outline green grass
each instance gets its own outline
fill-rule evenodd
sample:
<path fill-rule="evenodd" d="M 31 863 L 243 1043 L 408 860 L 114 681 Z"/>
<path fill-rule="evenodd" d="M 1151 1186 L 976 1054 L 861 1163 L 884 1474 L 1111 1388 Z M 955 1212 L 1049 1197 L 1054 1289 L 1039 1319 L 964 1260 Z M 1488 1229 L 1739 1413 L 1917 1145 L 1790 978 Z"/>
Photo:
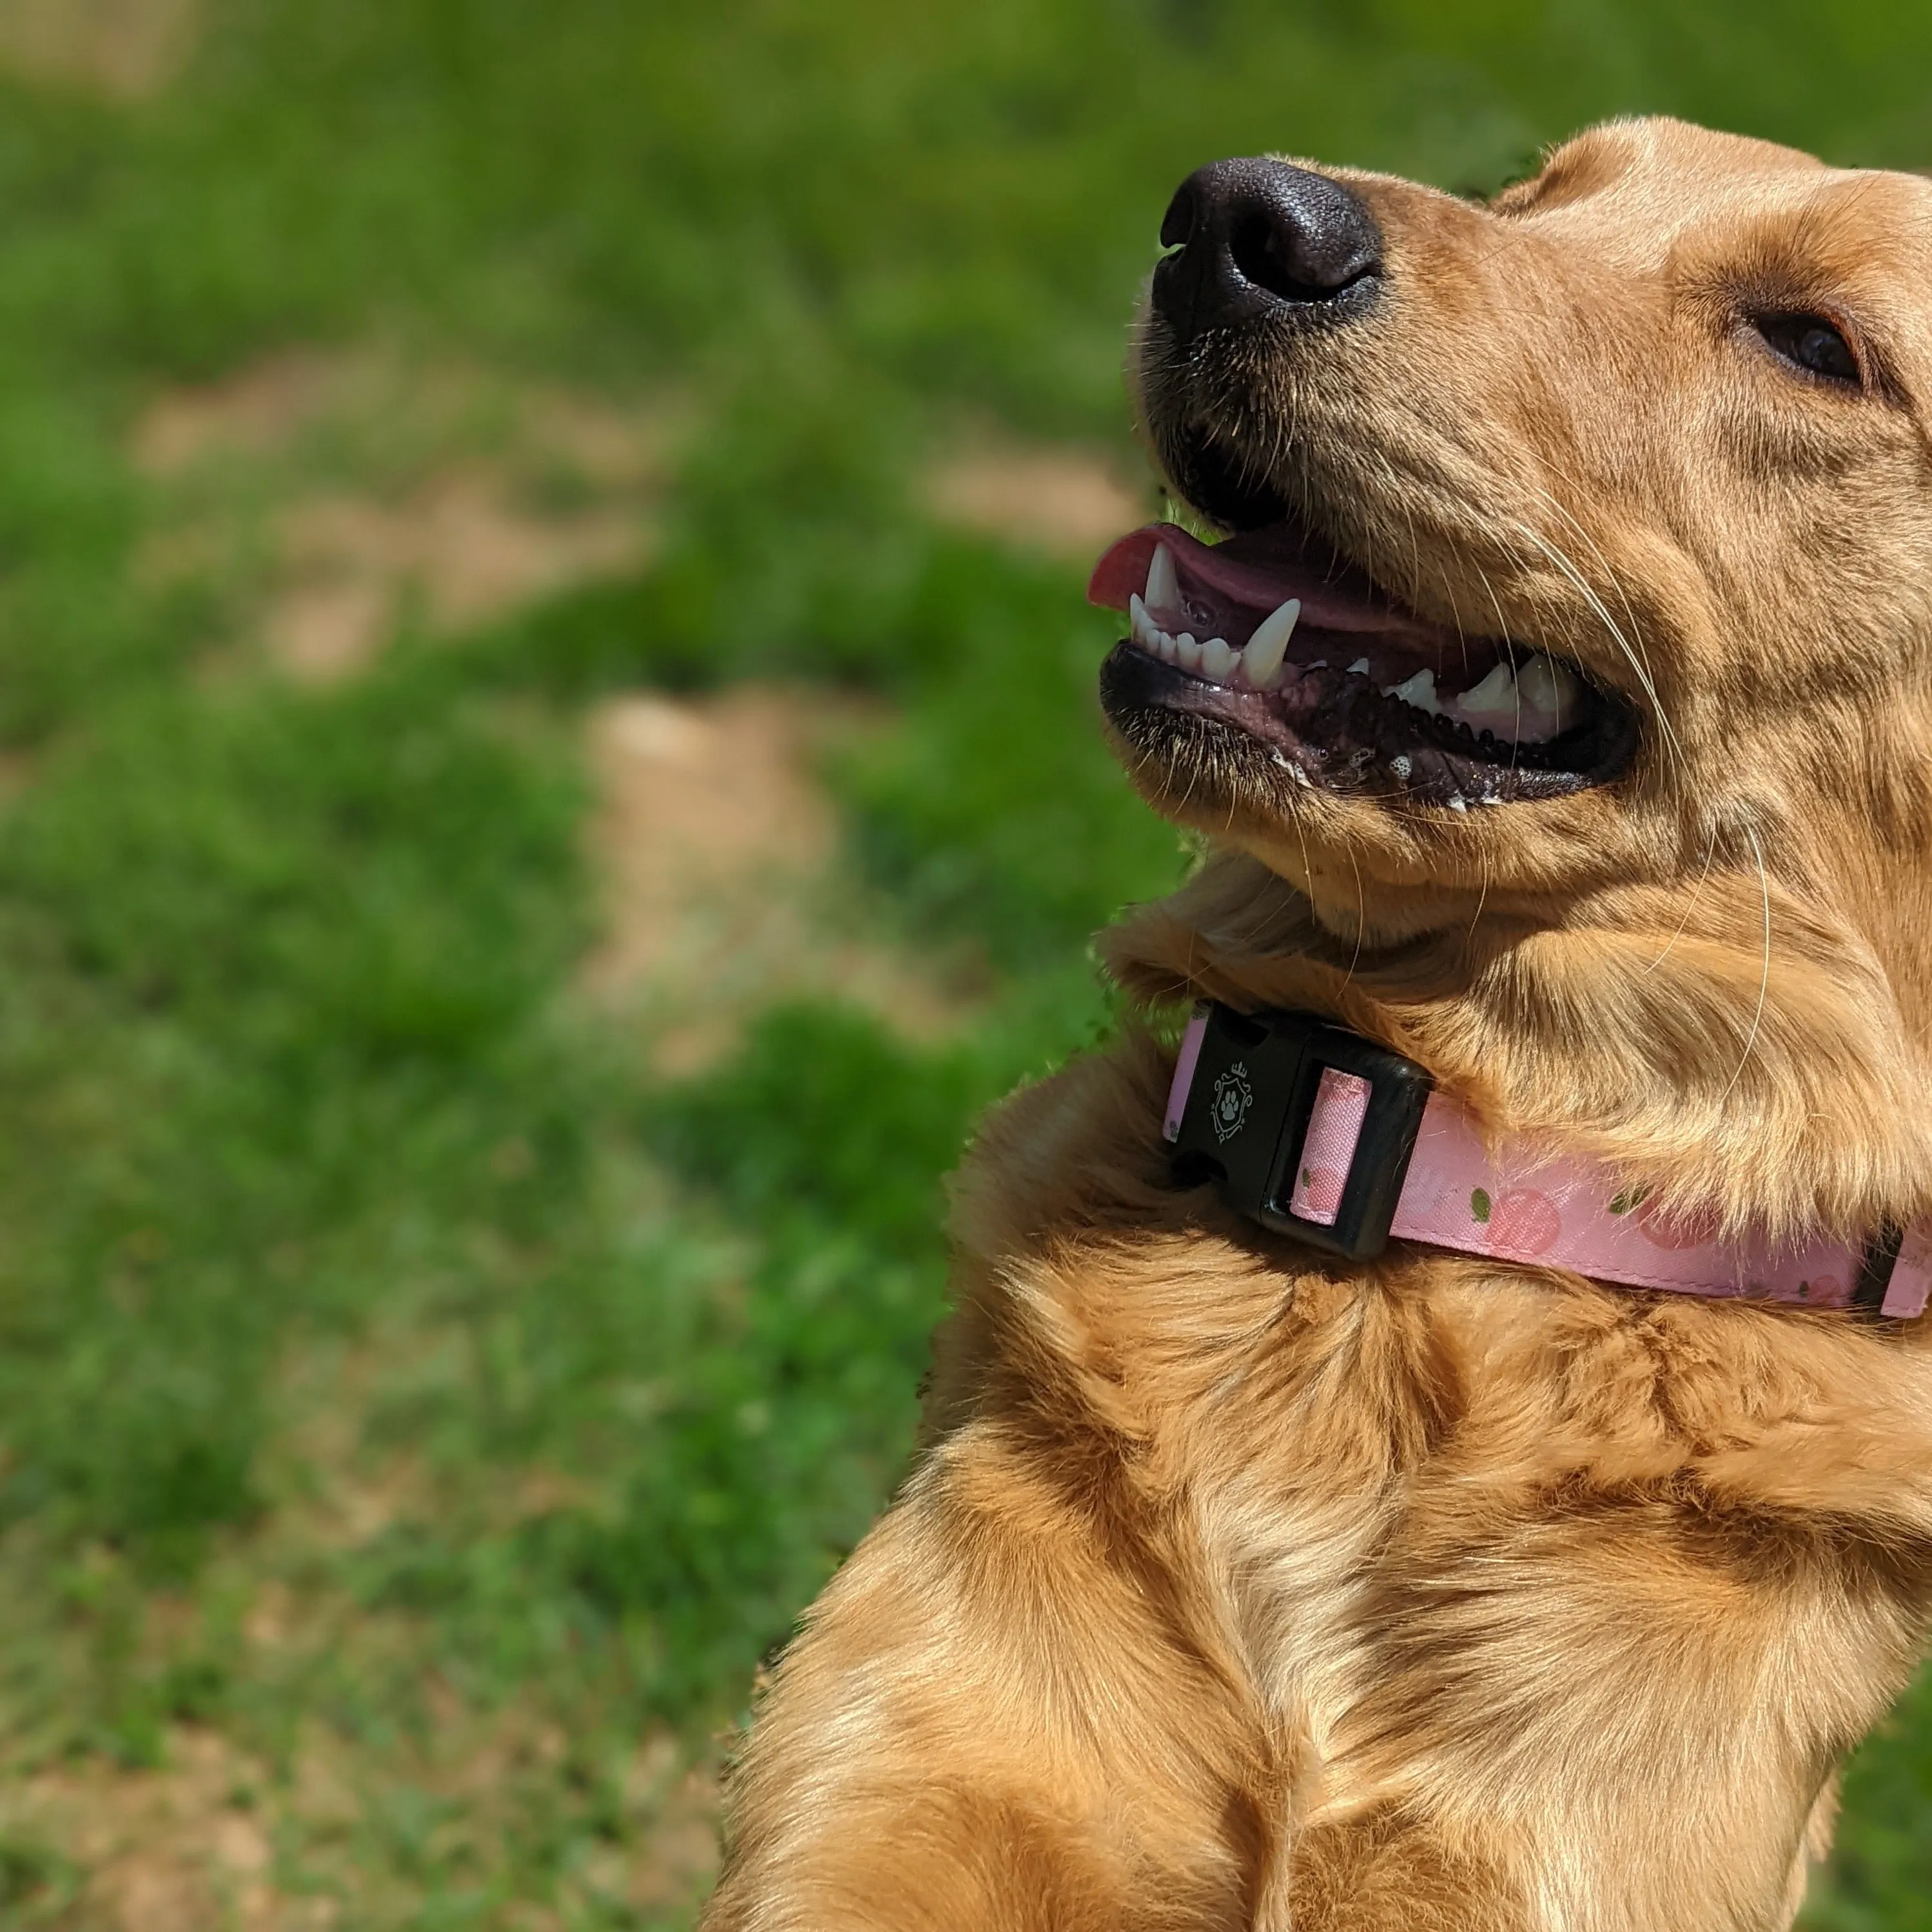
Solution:
<path fill-rule="evenodd" d="M 1282 146 L 1486 189 L 1580 120 L 1640 107 L 1690 112 L 1861 160 L 1932 160 L 1932 15 L 1904 5 L 1272 4 L 1230 0 L 991 0 L 934 12 L 868 0 L 675 8 L 594 1 L 228 0 L 185 78 L 153 102 L 116 107 L 20 82 L 0 94 L 0 1917 L 88 1926 L 108 1910 L 72 1849 L 71 1803 L 130 1804 L 140 1774 L 213 1782 L 202 1808 L 259 1822 L 274 1884 L 362 1926 L 679 1924 L 689 1916 L 690 1864 L 669 1856 L 681 1772 L 743 1708 L 754 1664 L 862 1530 L 896 1475 L 943 1281 L 940 1182 L 978 1107 L 1106 1026 L 1087 938 L 1117 906 L 1176 877 L 1180 857 L 1099 748 L 1090 683 L 1109 629 L 1081 604 L 1078 572 L 934 528 L 910 485 L 928 454 L 979 424 L 1120 448 L 1122 325 L 1172 183 L 1215 154 Z M 326 692 L 288 683 L 251 644 L 245 555 L 164 581 L 140 562 L 205 485 L 137 474 L 128 434 L 145 398 L 293 345 L 379 340 L 529 380 L 675 398 L 692 422 L 650 566 L 444 642 L 404 632 L 370 672 Z M 895 721 L 832 771 L 865 919 L 908 948 L 974 948 L 990 991 L 954 1037 L 916 1045 L 854 1008 L 776 1004 L 725 1064 L 680 1085 L 650 1076 L 643 1038 L 573 990 L 592 926 L 580 718 L 603 693 L 749 676 L 813 680 L 874 693 Z M 1928 1922 L 1932 1714 L 1919 1693 L 1854 1768 L 1839 1862 L 1811 1923 L 1850 1931 Z M 316 485 L 383 484 L 380 461 L 319 449 L 300 456 Z M 204 487 L 244 503 L 260 484 L 245 469 Z"/>

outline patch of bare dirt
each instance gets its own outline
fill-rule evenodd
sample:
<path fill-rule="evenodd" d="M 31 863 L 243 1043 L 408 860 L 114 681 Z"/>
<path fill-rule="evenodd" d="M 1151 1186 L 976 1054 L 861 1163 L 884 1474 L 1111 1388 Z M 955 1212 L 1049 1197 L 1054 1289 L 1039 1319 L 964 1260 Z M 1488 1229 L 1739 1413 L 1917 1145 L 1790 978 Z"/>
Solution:
<path fill-rule="evenodd" d="M 394 1882 L 341 1862 L 340 1854 L 385 1804 L 386 1793 L 326 1730 L 311 1726 L 284 1776 L 207 1728 L 179 1725 L 169 1732 L 164 1766 L 136 1771 L 94 1760 L 11 1780 L 0 1795 L 0 1826 L 14 1840 L 50 1848 L 78 1876 L 62 1922 L 101 1932 L 326 1932 L 357 1922 L 360 1894 L 372 1882 L 383 1892 L 383 1923 L 397 1922 Z M 407 1770 L 410 1790 L 453 1802 L 437 1850 L 487 1872 L 510 1819 L 565 1774 L 568 1739 L 556 1723 L 518 1707 L 480 1713 L 438 1682 L 424 1693 L 430 1728 Z M 662 1733 L 640 1742 L 620 1776 L 624 1840 L 596 1848 L 572 1887 L 645 1912 L 674 1911 L 693 1903 L 716 1870 L 719 1798 L 716 1773 Z M 531 1902 L 532 1923 L 561 1922 Z"/>
<path fill-rule="evenodd" d="M 289 350 L 209 383 L 158 396 L 134 427 L 130 453 L 170 506 L 140 562 L 150 581 L 195 578 L 241 598 L 241 628 L 296 676 L 325 682 L 367 664 L 410 612 L 436 630 L 454 630 L 500 616 L 577 582 L 640 568 L 650 554 L 659 496 L 683 419 L 673 404 L 631 406 L 450 362 L 426 366 L 378 347 L 337 352 Z"/>
<path fill-rule="evenodd" d="M 0 0 L 0 65 L 36 83 L 75 88 L 127 100 L 144 98 L 161 90 L 180 71 L 192 54 L 203 14 L 200 0 Z"/>
<path fill-rule="evenodd" d="M 81 1903 L 88 1922 L 124 1932 L 202 1932 L 207 1928 L 231 1924 L 245 1932 L 291 1932 L 332 1925 L 334 1909 L 328 1900 L 283 1898 L 272 1885 L 273 1842 L 253 1796 L 266 1784 L 262 1770 L 212 1731 L 184 1728 L 172 1734 L 166 1768 L 134 1772 L 99 1761 L 38 1774 L 7 1786 L 0 1808 L 9 1830 L 52 1845 L 84 1875 Z"/>
<path fill-rule="evenodd" d="M 586 985 L 598 994 L 637 997 L 664 1021 L 656 1044 L 658 1064 L 668 1072 L 688 1072 L 716 1058 L 748 1014 L 782 993 L 832 994 L 868 1006 L 915 1036 L 938 1034 L 958 1022 L 973 1000 L 970 973 L 945 975 L 886 944 L 853 937 L 836 880 L 838 826 L 815 772 L 819 760 L 840 742 L 878 725 L 877 717 L 820 692 L 746 686 L 701 700 L 638 693 L 606 703 L 590 720 L 590 752 L 604 800 L 592 831 L 593 850 L 604 879 L 607 938 L 586 967 Z"/>
<path fill-rule="evenodd" d="M 926 501 L 933 514 L 942 520 L 1012 544 L 1080 560 L 1089 560 L 1112 540 L 1148 520 L 1148 505 L 1108 461 L 1090 451 L 1048 446 L 988 443 L 961 452 L 933 466 L 925 479 Z"/>
<path fill-rule="evenodd" d="M 721 1794 L 715 1770 L 707 1764 L 686 1768 L 672 1740 L 665 1736 L 640 1749 L 626 1783 L 626 1803 L 652 1818 L 644 1856 L 632 1862 L 626 1887 L 632 1907 L 647 1913 L 671 1910 L 688 1904 L 716 1875 L 718 1862 Z"/>
<path fill-rule="evenodd" d="M 358 372 L 344 357 L 300 347 L 279 352 L 211 382 L 166 390 L 151 402 L 135 425 L 130 448 L 138 467 L 152 476 L 170 477 L 215 454 L 269 453 L 284 448 L 301 431 L 342 405 Z"/>
<path fill-rule="evenodd" d="M 293 673 L 323 681 L 358 669 L 380 648 L 406 597 L 418 596 L 432 627 L 451 630 L 502 614 L 574 583 L 638 568 L 647 554 L 649 526 L 634 507 L 619 502 L 544 515 L 517 501 L 514 476 L 501 465 L 443 472 L 398 502 L 341 495 L 294 504 L 278 522 L 277 536 L 288 584 L 269 609 L 265 632 L 271 650 Z"/>

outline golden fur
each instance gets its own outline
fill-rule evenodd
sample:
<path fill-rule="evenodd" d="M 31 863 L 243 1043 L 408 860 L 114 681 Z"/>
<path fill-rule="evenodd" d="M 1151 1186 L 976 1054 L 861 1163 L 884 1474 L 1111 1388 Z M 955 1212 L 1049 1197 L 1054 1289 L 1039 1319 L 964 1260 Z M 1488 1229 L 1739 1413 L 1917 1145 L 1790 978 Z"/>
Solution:
<path fill-rule="evenodd" d="M 1565 1274 L 1396 1245 L 1372 1264 L 1331 1264 L 1169 1184 L 1158 1129 L 1171 1056 L 1137 1030 L 1006 1104 L 986 1126 L 958 1188 L 957 1311 L 940 1338 L 924 1447 L 898 1499 L 819 1600 L 778 1671 L 734 1783 L 730 1852 L 709 1931 L 1066 1932 L 1714 1932 L 1788 1926 L 1831 1830 L 1835 1767 L 1906 1681 L 1932 1604 L 1932 1325 L 1608 1290 Z M 1382 224 L 1398 301 L 1293 365 L 1231 370 L 1209 406 L 1309 518 L 1425 615 L 1546 644 L 1631 698 L 1645 721 L 1642 752 L 1622 782 L 1562 799 L 1460 814 L 1258 782 L 1212 757 L 1132 759 L 1148 796 L 1214 845 L 1192 882 L 1109 935 L 1114 974 L 1151 1007 L 1209 992 L 1242 1006 L 1313 1006 L 1420 1060 L 1494 1128 L 1550 1136 L 1729 1223 L 1860 1234 L 1932 1205 L 1932 187 L 1658 121 L 1597 129 L 1487 208 L 1388 178 L 1348 176 Z M 1864 393 L 1809 386 L 1741 334 L 1740 316 L 1765 305 L 1829 314 L 1859 345 Z M 1143 416 L 1158 458 L 1174 401 L 1149 318 L 1138 370 Z"/>

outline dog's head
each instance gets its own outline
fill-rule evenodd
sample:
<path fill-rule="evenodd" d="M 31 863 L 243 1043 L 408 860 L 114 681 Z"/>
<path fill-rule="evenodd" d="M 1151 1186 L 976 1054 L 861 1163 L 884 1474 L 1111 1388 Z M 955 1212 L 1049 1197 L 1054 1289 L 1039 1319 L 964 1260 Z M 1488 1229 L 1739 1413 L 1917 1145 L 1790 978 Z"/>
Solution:
<path fill-rule="evenodd" d="M 1907 176 L 1832 170 L 1793 152 L 1664 121 L 1594 130 L 1486 206 L 1400 180 L 1261 160 L 1220 163 L 1189 178 L 1169 208 L 1131 370 L 1146 437 L 1175 494 L 1223 543 L 1160 526 L 1118 544 L 1095 572 L 1096 599 L 1132 613 L 1102 680 L 1106 714 L 1138 784 L 1156 806 L 1244 856 L 1214 865 L 1179 908 L 1130 932 L 1118 952 L 1130 979 L 1211 982 L 1250 998 L 1321 997 L 1456 1068 L 1506 1123 L 1562 1126 L 1636 1164 L 1666 1161 L 1727 1213 L 1850 1220 L 1932 1200 L 1932 1120 L 1918 1036 L 1932 1021 L 1932 184 Z M 1916 1111 L 1876 1154 L 1820 1162 L 1819 1143 L 1869 1119 Z"/>

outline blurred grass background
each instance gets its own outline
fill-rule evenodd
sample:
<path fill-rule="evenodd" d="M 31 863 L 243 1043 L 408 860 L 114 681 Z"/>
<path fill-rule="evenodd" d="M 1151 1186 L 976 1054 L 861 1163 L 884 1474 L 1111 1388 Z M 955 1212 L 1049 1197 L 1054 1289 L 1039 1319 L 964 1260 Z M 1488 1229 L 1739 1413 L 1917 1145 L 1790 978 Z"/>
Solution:
<path fill-rule="evenodd" d="M 1672 110 L 1870 162 L 1932 162 L 1932 10 L 1875 0 L 1825 10 L 1787 0 L 992 0 L 928 9 L 876 1 L 0 0 L 0 1924 L 69 1927 L 658 1927 L 688 1924 L 710 1869 L 711 1772 L 766 1651 L 866 1526 L 900 1466 L 943 1278 L 939 1184 L 976 1108 L 1106 1027 L 1087 936 L 1184 864 L 1100 752 L 1090 691 L 1112 625 L 1082 607 L 1083 552 L 1140 513 L 1118 376 L 1125 320 L 1172 184 L 1202 159 L 1274 147 L 1488 190 L 1579 122 L 1620 110 Z M 1932 1706 L 1921 1695 L 1859 1759 L 1814 1928 L 1932 1927 Z"/>

